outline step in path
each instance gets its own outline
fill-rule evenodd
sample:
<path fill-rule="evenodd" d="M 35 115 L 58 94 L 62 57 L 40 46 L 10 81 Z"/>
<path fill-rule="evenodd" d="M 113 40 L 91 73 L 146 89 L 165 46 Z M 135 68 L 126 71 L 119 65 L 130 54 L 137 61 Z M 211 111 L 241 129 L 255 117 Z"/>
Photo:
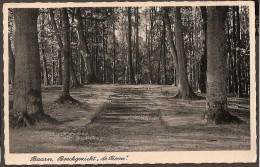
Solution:
<path fill-rule="evenodd" d="M 154 150 L 154 147 L 161 147 L 162 151 L 169 143 L 164 140 L 170 137 L 162 123 L 160 116 L 160 111 L 156 107 L 157 105 L 155 95 L 152 89 L 148 89 L 143 87 L 121 87 L 115 89 L 114 94 L 110 95 L 107 103 L 102 107 L 100 111 L 82 131 L 82 145 L 84 145 L 95 151 L 102 151 L 102 149 L 106 149 L 108 151 L 150 151 Z"/>

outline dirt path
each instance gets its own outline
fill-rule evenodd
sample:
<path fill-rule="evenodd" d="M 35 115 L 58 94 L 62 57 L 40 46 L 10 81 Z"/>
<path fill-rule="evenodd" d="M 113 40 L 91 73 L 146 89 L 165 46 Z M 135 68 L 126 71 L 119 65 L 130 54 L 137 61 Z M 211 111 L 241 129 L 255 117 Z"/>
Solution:
<path fill-rule="evenodd" d="M 81 140 L 79 144 L 85 145 L 91 149 L 91 151 L 125 151 L 154 150 L 159 148 L 163 150 L 167 147 L 163 141 L 163 138 L 167 137 L 165 129 L 161 122 L 160 115 L 160 111 L 155 108 L 154 94 L 151 89 L 144 88 L 128 87 L 123 88 L 117 88 L 114 93 L 114 94 L 109 97 L 109 101 L 93 119 L 91 123 L 84 128 L 83 133 L 85 140 Z M 95 140 L 89 139 L 89 135 L 95 137 Z"/>
<path fill-rule="evenodd" d="M 204 124 L 201 119 L 205 108 L 205 100 L 192 101 L 172 99 L 172 96 L 176 94 L 178 88 L 171 86 L 145 85 L 94 85 L 72 91 L 72 96 L 84 103 L 80 106 L 56 106 L 49 111 L 50 115 L 64 123 L 58 126 L 48 125 L 39 125 L 32 128 L 12 129 L 10 132 L 10 147 L 11 152 L 110 152 L 115 151 L 119 152 L 136 151 L 176 151 L 180 150 L 184 151 L 193 150 L 242 150 L 250 148 L 250 131 L 248 114 L 249 110 L 244 108 L 236 109 L 237 104 L 242 104 L 248 106 L 249 101 L 233 99 L 229 100 L 232 113 L 242 118 L 247 123 L 240 125 L 223 125 L 217 126 Z M 50 102 L 59 96 L 51 91 L 45 90 L 44 95 L 44 102 Z M 28 142 L 24 142 L 25 138 Z"/>

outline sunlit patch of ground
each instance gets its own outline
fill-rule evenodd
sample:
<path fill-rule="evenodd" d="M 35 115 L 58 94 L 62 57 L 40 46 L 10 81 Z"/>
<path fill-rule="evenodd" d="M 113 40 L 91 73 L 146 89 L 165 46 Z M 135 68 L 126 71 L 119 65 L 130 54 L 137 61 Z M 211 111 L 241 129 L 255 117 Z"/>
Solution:
<path fill-rule="evenodd" d="M 52 102 L 60 96 L 61 86 L 55 86 L 43 87 L 43 100 L 45 112 L 62 123 L 58 125 L 45 124 L 41 123 L 34 127 L 10 128 L 10 153 L 33 153 L 56 152 L 78 152 L 141 151 L 211 150 L 243 150 L 250 149 L 249 103 L 249 99 L 245 98 L 228 98 L 228 106 L 231 113 L 241 118 L 246 123 L 238 125 L 208 125 L 202 122 L 202 118 L 205 107 L 205 100 L 198 100 L 194 101 L 182 100 L 172 98 L 177 92 L 177 88 L 173 86 L 143 85 L 86 85 L 82 88 L 74 89 L 71 90 L 71 96 L 81 102 L 80 106 L 71 104 L 59 105 Z"/>

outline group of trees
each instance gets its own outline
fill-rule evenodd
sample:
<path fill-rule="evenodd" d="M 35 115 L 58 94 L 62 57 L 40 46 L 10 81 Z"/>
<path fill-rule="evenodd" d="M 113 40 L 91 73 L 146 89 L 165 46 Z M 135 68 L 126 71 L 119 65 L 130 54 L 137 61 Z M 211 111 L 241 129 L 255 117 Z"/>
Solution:
<path fill-rule="evenodd" d="M 77 88 L 85 84 L 104 83 L 151 84 L 171 84 L 178 85 L 178 91 L 177 98 L 188 99 L 196 99 L 200 98 L 193 92 L 200 91 L 207 94 L 207 100 L 205 116 L 205 120 L 212 122 L 234 121 L 235 117 L 231 116 L 227 111 L 227 94 L 231 93 L 239 97 L 249 95 L 249 29 L 248 6 L 235 6 L 233 7 L 140 7 L 84 8 L 31 9 L 9 9 L 9 78 L 14 87 L 14 109 L 27 115 L 22 114 L 21 120 L 28 120 L 35 120 L 35 113 L 42 113 L 41 90 L 41 82 L 45 85 L 56 84 L 63 86 L 61 96 L 58 102 L 63 103 L 67 101 L 74 103 L 79 103 L 69 95 L 69 91 L 71 87 Z"/>

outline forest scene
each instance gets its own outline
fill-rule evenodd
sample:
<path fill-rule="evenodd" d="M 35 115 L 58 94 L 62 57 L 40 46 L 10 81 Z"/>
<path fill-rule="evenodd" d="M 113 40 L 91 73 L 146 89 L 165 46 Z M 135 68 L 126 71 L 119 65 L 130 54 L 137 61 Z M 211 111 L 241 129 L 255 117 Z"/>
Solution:
<path fill-rule="evenodd" d="M 9 105 L 9 141 L 10 153 L 110 152 L 157 151 L 228 150 L 250 150 L 250 65 L 249 6 L 181 6 L 164 7 L 158 6 L 134 7 L 88 7 L 66 8 L 9 8 L 8 15 Z"/>

